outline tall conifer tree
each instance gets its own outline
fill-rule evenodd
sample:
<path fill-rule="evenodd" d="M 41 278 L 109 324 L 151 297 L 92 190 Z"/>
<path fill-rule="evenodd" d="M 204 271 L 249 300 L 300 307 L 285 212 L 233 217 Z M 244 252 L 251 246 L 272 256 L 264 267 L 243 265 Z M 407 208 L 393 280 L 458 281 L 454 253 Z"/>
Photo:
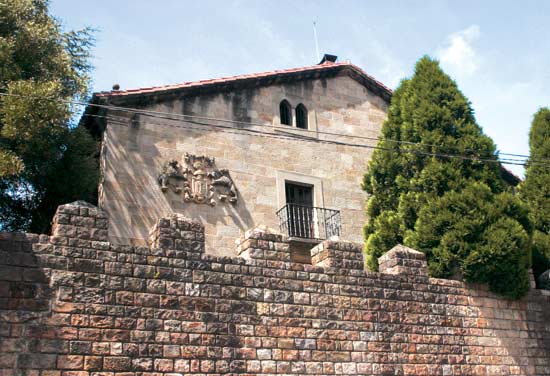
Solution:
<path fill-rule="evenodd" d="M 536 277 L 546 270 L 550 268 L 550 169 L 548 166 L 550 159 L 550 108 L 541 108 L 534 116 L 529 136 L 530 152 L 530 159 L 532 162 L 527 167 L 524 181 L 520 186 L 520 194 L 522 198 L 527 204 L 529 208 L 529 214 L 534 227 L 533 240 L 533 269 Z"/>
<path fill-rule="evenodd" d="M 441 70 L 437 61 L 424 57 L 417 62 L 412 78 L 404 80 L 395 91 L 382 132 L 383 137 L 374 153 L 363 181 L 363 187 L 370 195 L 367 208 L 368 220 L 365 228 L 367 264 L 373 271 L 377 269 L 377 259 L 397 243 L 402 243 L 426 252 L 432 275 L 443 277 L 460 274 L 468 280 L 488 283 L 493 290 L 515 297 L 521 295 L 528 284 L 527 271 L 529 260 L 527 251 L 529 225 L 523 206 L 510 195 L 500 195 L 505 189 L 497 159 L 495 145 L 476 123 L 473 110 L 467 98 L 462 94 L 453 80 Z M 499 255 L 500 260 L 519 268 L 519 274 L 508 279 L 521 282 L 520 290 L 508 293 L 497 288 L 501 270 L 490 270 L 489 261 L 485 258 L 494 245 L 488 239 L 490 232 L 501 234 L 507 229 L 514 230 L 515 241 Z M 479 258 L 474 257 L 483 244 L 487 250 Z M 496 223 L 503 216 L 511 221 L 504 223 Z M 502 286 L 509 287 L 505 280 Z M 479 202 L 483 197 L 487 202 Z"/>

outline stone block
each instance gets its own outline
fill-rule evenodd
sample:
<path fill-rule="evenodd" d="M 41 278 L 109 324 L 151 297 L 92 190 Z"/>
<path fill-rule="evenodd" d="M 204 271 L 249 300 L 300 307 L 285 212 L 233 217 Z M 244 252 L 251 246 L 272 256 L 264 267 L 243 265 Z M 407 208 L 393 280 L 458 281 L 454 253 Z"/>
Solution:
<path fill-rule="evenodd" d="M 248 230 L 236 241 L 237 247 L 237 255 L 246 259 L 259 259 L 277 261 L 291 261 L 291 256 L 290 251 L 289 240 L 287 236 L 283 235 L 277 231 L 266 226 L 261 225 L 249 230 Z"/>
<path fill-rule="evenodd" d="M 423 276 L 428 277 L 428 271 L 426 257 L 424 253 L 420 252 L 402 245 L 397 245 L 378 259 L 380 272 L 386 274 L 397 274 Z"/>
<path fill-rule="evenodd" d="M 57 369 L 62 369 L 77 370 L 83 368 L 84 361 L 84 357 L 80 355 L 59 355 L 57 358 Z"/>
<path fill-rule="evenodd" d="M 84 201 L 75 201 L 75 202 L 59 206 L 54 217 L 52 225 L 52 237 L 51 242 L 58 245 L 64 238 L 91 239 L 97 241 L 108 241 L 107 218 L 106 213 L 100 209 Z"/>
<path fill-rule="evenodd" d="M 168 250 L 177 250 L 192 253 L 199 255 L 204 253 L 205 246 L 204 239 L 204 224 L 190 219 L 180 214 L 173 214 L 169 216 L 159 219 L 149 233 L 149 244 L 152 248 L 156 248 Z"/>
<path fill-rule="evenodd" d="M 344 241 L 325 240 L 311 249 L 310 253 L 313 266 L 328 267 L 343 269 L 364 270 L 364 265 L 362 249 L 362 244 Z"/>
<path fill-rule="evenodd" d="M 103 369 L 106 371 L 126 371 L 131 370 L 131 359 L 128 357 L 115 357 L 109 356 L 104 358 L 103 363 Z"/>
<path fill-rule="evenodd" d="M 25 369 L 55 369 L 56 365 L 56 355 L 50 354 L 22 354 L 18 356 L 17 363 L 17 367 Z"/>

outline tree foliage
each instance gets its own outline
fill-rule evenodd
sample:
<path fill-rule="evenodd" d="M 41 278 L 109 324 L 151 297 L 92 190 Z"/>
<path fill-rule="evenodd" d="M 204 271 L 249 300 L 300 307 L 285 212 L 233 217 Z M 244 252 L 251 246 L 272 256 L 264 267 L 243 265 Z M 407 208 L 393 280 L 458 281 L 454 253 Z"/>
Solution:
<path fill-rule="evenodd" d="M 536 277 L 537 277 L 546 270 L 550 268 L 550 169 L 548 166 L 550 159 L 550 108 L 542 108 L 534 115 L 529 136 L 530 150 L 530 162 L 526 170 L 524 182 L 520 185 L 519 190 L 521 198 L 526 202 L 529 207 L 530 217 L 534 228 L 533 241 L 533 270 Z"/>
<path fill-rule="evenodd" d="M 87 133 L 72 124 L 74 110 L 68 101 L 74 99 L 82 99 L 87 95 L 90 69 L 89 51 L 93 41 L 90 29 L 63 32 L 60 23 L 48 13 L 48 2 L 44 0 L 3 0 L 0 4 L 0 93 L 5 94 L 0 97 L 0 227 L 5 230 L 46 231 L 55 209 L 59 204 L 76 199 L 94 200 L 97 184 L 98 172 L 96 158 L 97 144 Z"/>
<path fill-rule="evenodd" d="M 476 123 L 473 110 L 468 100 L 460 91 L 454 81 L 441 70 L 437 61 L 424 56 L 416 65 L 414 75 L 409 79 L 404 79 L 394 93 L 382 131 L 383 137 L 374 153 L 363 181 L 363 187 L 370 196 L 367 207 L 368 221 L 365 227 L 367 266 L 376 271 L 378 266 L 377 259 L 397 243 L 402 243 L 427 253 L 432 276 L 442 277 L 460 274 L 468 281 L 487 283 L 495 291 L 514 297 L 520 296 L 525 291 L 529 261 L 528 245 L 530 229 L 525 210 L 517 199 L 505 192 L 506 186 L 501 176 L 495 145 Z M 499 244 L 495 232 L 510 240 L 506 249 L 497 249 Z M 490 255 L 502 261 L 501 267 L 493 265 Z M 461 155 L 467 158 L 453 158 L 448 155 Z"/>
<path fill-rule="evenodd" d="M 404 242 L 409 246 L 424 251 L 427 255 L 430 274 L 440 277 L 462 276 L 466 281 L 488 284 L 491 290 L 511 298 L 519 298 L 529 289 L 528 269 L 530 265 L 530 252 L 529 223 L 527 207 L 510 193 L 506 192 L 495 194 L 483 183 L 474 182 L 459 192 L 451 190 L 442 196 L 430 200 L 420 211 L 415 227 L 415 231 L 411 231 Z"/>

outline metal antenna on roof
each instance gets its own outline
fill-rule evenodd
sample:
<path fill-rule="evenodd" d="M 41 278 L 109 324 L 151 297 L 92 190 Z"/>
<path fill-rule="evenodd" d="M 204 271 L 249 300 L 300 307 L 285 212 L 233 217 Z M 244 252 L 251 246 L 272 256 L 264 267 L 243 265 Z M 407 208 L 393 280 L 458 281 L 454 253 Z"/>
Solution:
<path fill-rule="evenodd" d="M 317 34 L 316 29 L 316 22 L 314 19 L 313 24 L 313 28 L 315 43 L 317 57 L 317 61 L 321 60 L 320 59 L 319 49 L 318 42 Z"/>

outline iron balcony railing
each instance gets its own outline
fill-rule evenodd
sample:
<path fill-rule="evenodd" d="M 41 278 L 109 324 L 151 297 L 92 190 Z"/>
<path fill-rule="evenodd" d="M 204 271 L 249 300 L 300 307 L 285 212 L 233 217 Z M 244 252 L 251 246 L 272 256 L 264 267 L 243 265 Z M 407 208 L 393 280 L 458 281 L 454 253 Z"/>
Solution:
<path fill-rule="evenodd" d="M 327 239 L 333 236 L 339 236 L 341 232 L 341 220 L 340 211 L 317 207 L 313 207 L 294 204 L 287 204 L 276 212 L 279 219 L 281 231 L 290 237 L 309 239 Z"/>

